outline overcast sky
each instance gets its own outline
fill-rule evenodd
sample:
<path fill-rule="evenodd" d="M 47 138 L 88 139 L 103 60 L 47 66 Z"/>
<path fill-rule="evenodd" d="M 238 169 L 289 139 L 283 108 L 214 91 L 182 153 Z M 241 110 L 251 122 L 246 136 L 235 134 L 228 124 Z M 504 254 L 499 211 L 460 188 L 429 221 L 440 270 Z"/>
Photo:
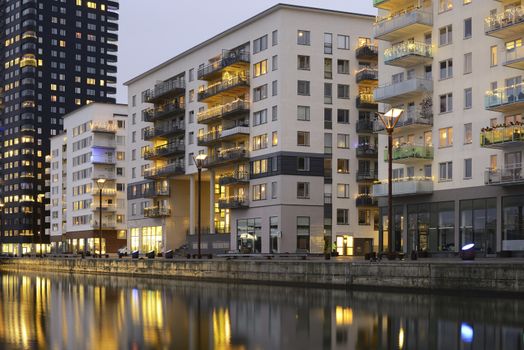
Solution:
<path fill-rule="evenodd" d="M 370 14 L 377 14 L 370 0 L 292 0 L 284 1 L 262 0 L 150 0 L 143 1 L 134 0 L 125 0 L 120 2 L 119 60 L 118 65 L 118 88 L 117 101 L 127 103 L 127 90 L 122 84 L 130 79 L 225 30 L 280 2 L 292 4 Z"/>

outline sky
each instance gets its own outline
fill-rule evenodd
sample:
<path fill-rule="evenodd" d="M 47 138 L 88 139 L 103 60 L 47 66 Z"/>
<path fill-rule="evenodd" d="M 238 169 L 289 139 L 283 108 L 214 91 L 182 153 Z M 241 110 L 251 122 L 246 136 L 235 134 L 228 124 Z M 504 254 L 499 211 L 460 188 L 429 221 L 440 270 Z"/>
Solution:
<path fill-rule="evenodd" d="M 127 90 L 123 83 L 157 65 L 247 19 L 280 2 L 284 3 L 368 14 L 377 14 L 370 0 L 255 0 L 148 0 L 144 1 L 134 0 L 122 0 L 120 4 L 120 13 L 117 102 L 127 103 Z"/>

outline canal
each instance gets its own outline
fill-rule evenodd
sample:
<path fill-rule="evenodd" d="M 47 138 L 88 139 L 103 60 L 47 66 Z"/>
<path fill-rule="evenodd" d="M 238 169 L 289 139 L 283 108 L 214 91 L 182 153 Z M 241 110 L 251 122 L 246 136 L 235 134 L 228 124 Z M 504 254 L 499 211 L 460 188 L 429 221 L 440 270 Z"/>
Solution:
<path fill-rule="evenodd" d="M 102 350 L 121 349 L 313 349 L 434 349 L 438 350 L 469 349 L 524 349 L 524 299 L 420 294 L 398 294 L 394 293 L 251 285 L 235 285 L 101 276 L 42 274 L 0 272 L 0 349 Z"/>

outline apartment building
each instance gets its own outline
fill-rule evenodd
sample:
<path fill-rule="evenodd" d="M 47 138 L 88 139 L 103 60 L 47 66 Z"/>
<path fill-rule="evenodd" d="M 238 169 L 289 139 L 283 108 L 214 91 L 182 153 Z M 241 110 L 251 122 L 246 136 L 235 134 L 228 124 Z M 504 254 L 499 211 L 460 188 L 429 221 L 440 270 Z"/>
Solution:
<path fill-rule="evenodd" d="M 510 251 L 518 252 L 524 250 L 524 231 L 523 222 L 524 192 L 522 172 L 522 113 L 524 105 L 522 86 L 524 18 L 521 1 L 461 0 L 394 0 L 373 0 L 379 12 L 374 29 L 374 38 L 379 40 L 379 86 L 373 94 L 382 111 L 396 106 L 405 110 L 394 132 L 393 159 L 394 231 L 392 235 L 394 251 L 418 251 L 424 254 L 448 254 L 469 243 L 475 243 L 476 249 L 488 255 Z M 387 136 L 379 136 L 379 182 L 374 187 L 374 194 L 380 198 L 380 242 L 386 250 L 388 246 L 387 216 L 387 162 L 382 153 L 387 145 Z M 379 135 L 384 134 L 383 127 L 377 123 L 374 128 Z"/>
<path fill-rule="evenodd" d="M 49 154 L 50 137 L 58 134 L 62 129 L 62 116 L 90 102 L 114 102 L 112 95 L 116 93 L 116 64 L 117 58 L 118 2 L 103 0 L 88 1 L 82 0 L 53 1 L 35 0 L 1 0 L 0 4 L 1 28 L 0 35 L 3 72 L 0 78 L 2 105 L 1 118 L 3 154 L 0 160 L 2 181 L 0 189 L 4 206 L 0 241 L 3 253 L 13 253 L 17 247 L 23 247 L 25 252 L 46 249 L 49 243 L 48 226 L 45 221 L 45 194 L 48 190 L 45 156 Z"/>
<path fill-rule="evenodd" d="M 102 242 L 102 253 L 113 253 L 126 246 L 126 203 L 127 199 L 126 184 L 126 145 L 127 105 L 113 104 L 93 103 L 64 116 L 64 132 L 51 138 L 50 173 L 51 180 L 49 217 L 50 227 L 50 238 L 53 251 L 67 253 L 89 252 L 95 254 L 100 254 L 100 238 Z"/>
<path fill-rule="evenodd" d="M 373 114 L 378 108 L 371 95 L 378 78 L 377 67 L 378 49 L 371 40 L 373 20 L 372 16 L 279 4 L 204 42 L 127 82 L 130 106 L 128 181 L 129 240 L 131 249 L 162 251 L 177 248 L 187 243 L 190 249 L 196 248 L 198 184 L 194 157 L 205 154 L 201 199 L 203 250 L 216 252 L 232 250 L 253 253 L 288 252 L 322 252 L 334 242 L 342 255 L 364 254 L 377 242 L 378 206 L 370 195 L 373 181 L 377 176 L 377 138 L 372 129 Z"/>

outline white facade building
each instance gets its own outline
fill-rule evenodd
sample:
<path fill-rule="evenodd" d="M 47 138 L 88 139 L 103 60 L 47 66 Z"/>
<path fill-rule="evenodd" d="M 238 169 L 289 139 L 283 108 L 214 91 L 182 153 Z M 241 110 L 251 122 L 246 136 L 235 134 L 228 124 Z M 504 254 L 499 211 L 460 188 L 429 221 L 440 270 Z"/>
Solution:
<path fill-rule="evenodd" d="M 50 204 L 50 235 L 53 248 L 60 252 L 84 252 L 99 253 L 99 238 L 102 233 L 102 252 L 115 252 L 126 245 L 126 141 L 127 105 L 93 103 L 64 116 L 64 133 L 51 138 L 50 177 L 51 181 Z M 102 192 L 102 199 L 100 202 L 100 188 Z M 100 213 L 102 217 L 100 233 Z"/>
<path fill-rule="evenodd" d="M 396 252 L 417 250 L 422 253 L 445 254 L 456 252 L 466 243 L 475 243 L 477 249 L 489 254 L 505 251 L 518 251 L 524 249 L 524 242 L 522 156 L 524 143 L 520 138 L 524 96 L 522 89 L 522 75 L 524 52 L 521 45 L 524 33 L 522 1 L 461 0 L 421 0 L 417 1 L 373 0 L 379 11 L 373 37 L 379 41 L 379 86 L 374 93 L 382 111 L 392 107 L 401 107 L 405 111 L 394 133 L 393 170 L 394 217 L 393 248 Z M 387 145 L 387 137 L 382 135 L 379 139 L 379 176 L 381 183 L 374 186 L 374 195 L 387 196 L 387 162 L 381 157 Z M 386 223 L 387 213 L 387 201 L 380 199 L 381 217 Z M 380 230 L 384 248 L 388 247 L 388 234 Z M 384 132 L 378 123 L 375 131 Z"/>
<path fill-rule="evenodd" d="M 129 243 L 131 249 L 163 251 L 177 248 L 188 242 L 191 249 L 196 248 L 197 216 L 197 178 L 193 157 L 201 153 L 207 155 L 203 176 L 202 213 L 203 249 L 216 252 L 232 250 L 256 253 L 308 251 L 318 253 L 331 248 L 331 241 L 336 242 L 339 253 L 344 255 L 363 254 L 371 250 L 378 240 L 376 202 L 370 197 L 372 181 L 377 179 L 376 138 L 373 134 L 372 121 L 377 105 L 372 98 L 372 90 L 377 81 L 377 49 L 371 41 L 373 16 L 286 5 L 277 5 L 187 51 L 127 82 L 130 103 L 129 108 L 128 193 Z"/>

